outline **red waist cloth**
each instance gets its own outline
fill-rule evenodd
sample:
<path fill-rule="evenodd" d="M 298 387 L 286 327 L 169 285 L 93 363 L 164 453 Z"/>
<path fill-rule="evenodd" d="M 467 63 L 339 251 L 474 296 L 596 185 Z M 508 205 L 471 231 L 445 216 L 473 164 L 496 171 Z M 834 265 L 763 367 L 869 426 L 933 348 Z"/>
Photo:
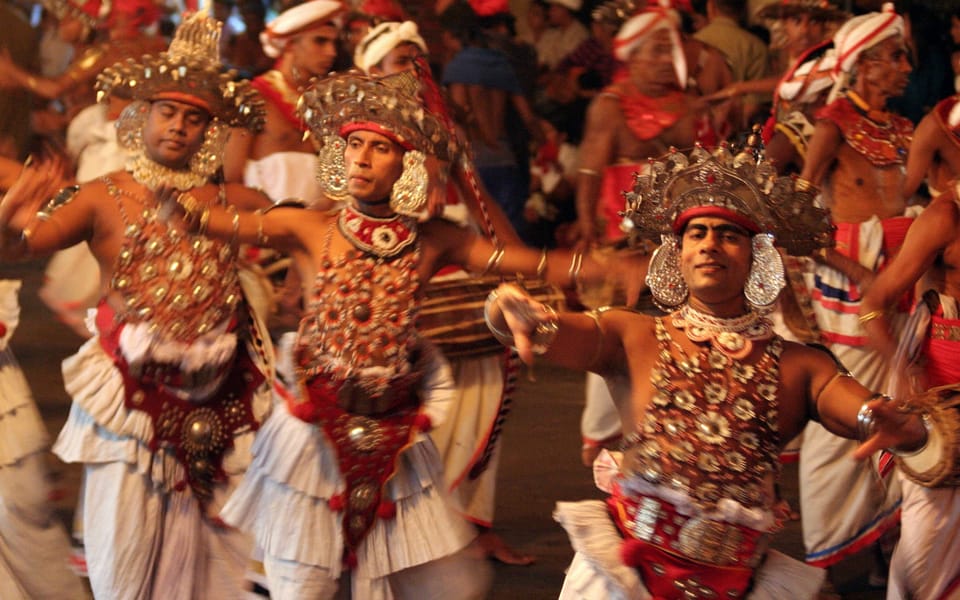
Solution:
<path fill-rule="evenodd" d="M 883 231 L 882 253 L 877 271 L 882 271 L 902 245 L 908 230 L 913 223 L 914 217 L 899 216 L 881 220 Z M 835 251 L 860 263 L 859 240 L 861 223 L 841 222 L 836 222 L 834 236 L 836 242 Z M 913 303 L 913 292 L 906 292 L 897 305 L 898 312 L 908 312 Z M 849 297 L 851 301 L 859 300 L 861 296 L 858 286 L 854 286 L 851 281 L 852 288 L 849 292 Z"/>
<path fill-rule="evenodd" d="M 175 489 L 182 491 L 188 484 L 202 506 L 209 500 L 215 483 L 225 480 L 226 474 L 222 465 L 225 452 L 233 447 L 233 439 L 239 432 L 259 429 L 259 423 L 253 414 L 252 401 L 255 391 L 265 378 L 246 352 L 236 352 L 233 361 L 225 364 L 216 376 L 223 376 L 221 385 L 209 399 L 196 402 L 183 399 L 171 391 L 170 387 L 185 382 L 187 375 L 180 374 L 173 365 L 148 364 L 137 370 L 140 375 L 134 375 L 119 349 L 119 337 L 124 325 L 115 322 L 113 309 L 101 301 L 96 317 L 101 347 L 111 358 L 122 376 L 124 387 L 124 405 L 129 410 L 145 413 L 151 420 L 153 436 L 148 445 L 154 451 L 163 447 L 170 448 L 186 473 L 186 479 L 176 484 Z"/>
<path fill-rule="evenodd" d="M 613 494 L 607 501 L 613 519 L 626 539 L 622 553 L 624 563 L 639 569 L 645 586 L 656 600 L 679 600 L 692 597 L 743 598 L 749 590 L 753 575 L 765 548 L 766 534 L 737 524 L 680 514 L 672 504 L 661 499 L 649 496 L 624 496 L 616 485 Z"/>
<path fill-rule="evenodd" d="M 960 382 L 960 319 L 947 319 L 936 313 L 932 317 L 929 333 L 924 343 L 924 354 L 926 358 L 926 374 L 928 378 L 928 383 L 930 387 L 954 384 Z"/>
<path fill-rule="evenodd" d="M 412 443 L 417 431 L 422 425 L 418 415 L 420 403 L 417 393 L 421 377 L 417 374 L 398 377 L 388 389 L 390 398 L 365 396 L 363 391 L 351 381 L 337 381 L 320 374 L 307 383 L 302 401 L 288 398 L 289 411 L 295 416 L 322 428 L 334 449 L 346 489 L 343 494 L 330 499 L 330 508 L 344 511 L 342 523 L 345 546 L 345 566 L 350 567 L 355 564 L 356 550 L 378 518 L 392 518 L 396 508 L 384 497 L 384 486 L 395 473 L 401 452 Z M 364 407 L 363 414 L 348 410 L 358 406 Z"/>
<path fill-rule="evenodd" d="M 611 165 L 604 168 L 602 176 L 600 194 L 600 216 L 605 221 L 604 232 L 604 239 L 608 241 L 617 241 L 625 238 L 625 233 L 619 228 L 623 218 L 618 214 L 625 209 L 624 192 L 632 191 L 634 184 L 634 174 L 641 169 L 641 165 L 633 163 Z"/>

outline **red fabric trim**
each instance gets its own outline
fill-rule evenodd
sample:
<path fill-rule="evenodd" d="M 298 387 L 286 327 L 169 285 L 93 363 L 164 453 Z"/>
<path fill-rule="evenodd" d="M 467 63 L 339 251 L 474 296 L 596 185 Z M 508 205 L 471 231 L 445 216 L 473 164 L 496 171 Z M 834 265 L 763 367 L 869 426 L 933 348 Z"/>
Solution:
<path fill-rule="evenodd" d="M 264 99 L 271 103 L 281 114 L 288 123 L 301 132 L 307 132 L 307 126 L 297 113 L 295 102 L 291 102 L 287 97 L 292 92 L 278 88 L 278 83 L 272 80 L 284 77 L 278 71 L 273 70 L 255 78 L 251 82 L 252 87 L 258 91 Z"/>
<path fill-rule="evenodd" d="M 960 381 L 960 342 L 943 339 L 934 339 L 928 334 L 924 343 L 923 352 L 927 359 L 925 370 L 931 387 L 956 383 Z M 956 320 L 946 319 L 940 315 L 934 314 L 931 320 L 931 326 L 960 326 L 960 319 Z"/>
<path fill-rule="evenodd" d="M 339 135 L 345 139 L 351 132 L 358 131 L 370 131 L 387 137 L 407 151 L 414 150 L 414 146 L 409 142 L 401 138 L 394 132 L 377 123 L 366 121 L 355 121 L 343 125 L 340 129 Z"/>
<path fill-rule="evenodd" d="M 955 593 L 960 591 L 960 574 L 947 586 L 942 595 L 937 600 L 956 600 Z"/>
<path fill-rule="evenodd" d="M 728 208 L 720 206 L 711 205 L 688 208 L 676 217 L 673 226 L 674 233 L 679 235 L 685 226 L 694 218 L 707 217 L 711 217 L 720 218 L 731 222 L 747 230 L 751 233 L 755 234 L 761 231 L 760 227 L 752 220 L 747 217 Z"/>
<path fill-rule="evenodd" d="M 647 34 L 657 25 L 662 21 L 667 18 L 666 14 L 662 11 L 656 10 L 651 10 L 650 13 L 657 13 L 653 19 L 646 26 L 630 36 L 626 38 L 614 40 L 614 51 L 629 45 L 641 37 Z"/>
<path fill-rule="evenodd" d="M 835 564 L 846 558 L 855 554 L 863 550 L 876 542 L 883 533 L 900 521 L 901 510 L 898 508 L 887 517 L 878 521 L 872 528 L 863 534 L 854 541 L 826 557 L 815 560 L 806 560 L 807 564 L 822 568 L 826 568 Z"/>
<path fill-rule="evenodd" d="M 209 113 L 211 110 L 209 102 L 197 96 L 183 92 L 173 91 L 166 91 L 157 93 L 152 96 L 151 100 L 169 100 L 188 104 L 204 110 Z"/>

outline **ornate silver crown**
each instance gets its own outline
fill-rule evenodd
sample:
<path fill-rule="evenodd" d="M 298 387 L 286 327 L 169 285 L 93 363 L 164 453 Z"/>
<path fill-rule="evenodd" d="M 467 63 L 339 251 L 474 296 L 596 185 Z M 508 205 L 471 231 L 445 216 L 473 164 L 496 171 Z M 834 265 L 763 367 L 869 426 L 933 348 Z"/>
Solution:
<path fill-rule="evenodd" d="M 99 74 L 96 84 L 98 101 L 110 95 L 136 100 L 148 100 L 160 92 L 178 91 L 204 100 L 213 116 L 232 126 L 240 126 L 258 130 L 262 128 L 264 117 L 263 101 L 247 80 L 237 80 L 237 72 L 224 70 L 219 57 L 219 43 L 222 25 L 219 21 L 208 17 L 205 11 L 200 11 L 186 18 L 178 28 L 167 52 L 154 56 L 145 54 L 138 62 L 131 58 L 107 68 Z"/>
<path fill-rule="evenodd" d="M 778 176 L 774 167 L 764 159 L 756 133 L 739 153 L 734 154 L 725 143 L 711 153 L 698 144 L 689 154 L 675 149 L 659 159 L 652 159 L 642 171 L 636 174 L 633 190 L 625 192 L 626 208 L 623 214 L 632 237 L 660 242 L 662 235 L 673 233 L 673 225 L 677 217 L 687 209 L 703 206 L 720 206 L 739 214 L 756 224 L 763 231 L 774 235 L 777 244 L 792 255 L 805 256 L 820 248 L 833 246 L 833 228 L 828 211 L 817 203 L 817 189 L 808 186 L 798 189 L 796 177 Z"/>

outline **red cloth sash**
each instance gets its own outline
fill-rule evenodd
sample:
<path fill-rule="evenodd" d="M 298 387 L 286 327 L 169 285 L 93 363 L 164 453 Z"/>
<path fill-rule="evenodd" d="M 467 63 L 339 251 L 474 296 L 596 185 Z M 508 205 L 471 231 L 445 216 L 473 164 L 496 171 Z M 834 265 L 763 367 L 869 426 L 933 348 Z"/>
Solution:
<path fill-rule="evenodd" d="M 133 375 L 119 348 L 119 338 L 124 324 L 115 322 L 114 310 L 101 301 L 96 317 L 101 347 L 110 356 L 122 377 L 124 386 L 124 404 L 127 410 L 143 412 L 151 419 L 153 438 L 147 443 L 154 453 L 161 448 L 170 448 L 186 473 L 186 479 L 174 485 L 179 492 L 189 485 L 202 507 L 210 500 L 214 484 L 227 478 L 222 464 L 225 453 L 233 447 L 233 439 L 240 432 L 258 429 L 260 424 L 253 414 L 252 401 L 255 392 L 265 378 L 246 351 L 236 352 L 234 360 L 223 367 L 226 373 L 216 393 L 202 403 L 185 400 L 171 392 L 169 386 L 181 385 L 183 378 L 172 365 L 145 365 L 141 374 Z"/>
<path fill-rule="evenodd" d="M 634 183 L 634 174 L 640 170 L 641 165 L 634 163 L 625 163 L 612 165 L 605 167 L 602 175 L 600 195 L 600 215 L 605 221 L 604 238 L 609 241 L 617 241 L 624 238 L 626 234 L 619 228 L 623 218 L 618 214 L 625 209 L 624 192 L 632 190 Z"/>
<path fill-rule="evenodd" d="M 384 486 L 395 473 L 401 452 L 411 445 L 418 428 L 420 373 L 396 377 L 382 397 L 366 397 L 364 391 L 350 381 L 337 381 L 319 374 L 307 383 L 304 400 L 288 399 L 288 407 L 294 416 L 322 428 L 335 451 L 340 472 L 345 481 L 345 492 L 329 500 L 331 509 L 344 511 L 342 523 L 345 546 L 345 567 L 355 566 L 357 549 L 378 518 L 392 518 L 395 513 L 394 505 L 384 498 Z M 376 408 L 363 414 L 346 410 L 343 406 L 355 407 L 359 405 Z"/>
<path fill-rule="evenodd" d="M 624 563 L 639 570 L 645 586 L 656 600 L 679 600 L 692 597 L 743 598 L 747 594 L 767 536 L 762 532 L 732 523 L 709 521 L 706 526 L 713 527 L 715 531 L 702 536 L 693 543 L 692 553 L 703 552 L 705 557 L 719 548 L 731 561 L 726 565 L 711 564 L 684 554 L 685 535 L 703 522 L 695 517 L 680 514 L 672 504 L 661 499 L 647 496 L 625 496 L 617 485 L 607 502 L 612 518 L 626 540 L 622 554 Z"/>
<path fill-rule="evenodd" d="M 899 216 L 881 220 L 883 230 L 882 257 L 877 273 L 882 271 L 901 247 L 908 231 L 913 222 L 913 217 Z M 837 222 L 834 234 L 836 252 L 860 263 L 859 246 L 860 223 Z M 897 306 L 898 312 L 908 312 L 913 303 L 913 293 L 909 290 L 900 299 Z M 859 287 L 851 282 L 849 292 L 848 301 L 859 301 L 861 297 Z"/>
<path fill-rule="evenodd" d="M 278 109 L 288 123 L 301 132 L 306 132 L 308 129 L 306 124 L 297 113 L 296 106 L 299 95 L 286 83 L 281 72 L 277 70 L 271 70 L 253 79 L 250 84 L 268 101 Z"/>

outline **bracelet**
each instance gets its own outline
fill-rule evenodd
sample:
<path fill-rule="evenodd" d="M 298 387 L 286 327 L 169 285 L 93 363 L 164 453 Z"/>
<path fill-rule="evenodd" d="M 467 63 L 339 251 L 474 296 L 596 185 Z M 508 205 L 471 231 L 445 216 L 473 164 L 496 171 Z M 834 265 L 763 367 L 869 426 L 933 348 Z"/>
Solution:
<path fill-rule="evenodd" d="M 594 177 L 598 177 L 601 175 L 599 171 L 593 169 L 585 168 L 580 168 L 577 170 L 578 174 Z"/>
<path fill-rule="evenodd" d="M 206 234 L 211 212 L 209 207 L 204 207 L 200 215 L 198 228 L 197 233 L 202 236 Z"/>
<path fill-rule="evenodd" d="M 493 250 L 482 273 L 484 275 L 492 271 L 497 270 L 505 254 L 505 249 L 503 245 L 499 244 Z"/>
<path fill-rule="evenodd" d="M 885 311 L 881 310 L 874 310 L 858 316 L 858 319 L 861 325 L 864 325 L 880 317 L 884 316 Z"/>
<path fill-rule="evenodd" d="M 539 279 L 543 279 L 547 269 L 547 261 L 548 253 L 546 248 L 543 248 L 541 252 L 540 259 L 537 266 L 535 276 Z"/>
<path fill-rule="evenodd" d="M 875 393 L 864 400 L 857 414 L 857 428 L 858 438 L 861 443 L 865 441 L 875 433 L 876 425 L 875 417 L 872 409 L 867 406 L 871 401 L 882 398 L 886 401 L 891 401 L 890 397 L 880 393 Z"/>
<path fill-rule="evenodd" d="M 32 75 L 28 75 L 25 80 L 27 89 L 32 92 L 36 92 L 38 82 L 36 77 Z"/>
<path fill-rule="evenodd" d="M 261 208 L 254 211 L 257 221 L 257 227 L 256 242 L 258 246 L 262 247 L 267 245 L 269 241 L 269 237 L 264 234 L 263 227 L 263 220 L 264 210 Z"/>
<path fill-rule="evenodd" d="M 587 364 L 588 368 L 596 364 L 602 352 L 603 348 L 604 334 L 600 319 L 601 311 L 597 309 L 584 313 L 593 320 L 598 338 L 593 354 L 590 360 Z"/>
<path fill-rule="evenodd" d="M 545 320 L 539 319 L 536 326 L 530 335 L 531 349 L 535 355 L 542 355 L 547 352 L 558 334 L 559 330 L 556 311 L 548 305 L 540 305 L 549 317 Z M 511 331 L 505 331 L 494 325 L 495 310 L 502 318 L 503 312 L 498 303 L 499 295 L 496 289 L 489 293 L 484 304 L 484 320 L 488 328 L 496 339 L 502 344 L 509 347 L 515 348 L 515 337 Z M 523 317 L 529 320 L 536 318 L 532 313 Z"/>
<path fill-rule="evenodd" d="M 568 275 L 570 283 L 570 287 L 575 287 L 577 284 L 583 261 L 583 252 L 579 250 L 572 255 L 570 267 L 568 271 Z"/>
<path fill-rule="evenodd" d="M 236 206 L 230 203 L 227 207 L 228 212 L 232 214 L 232 219 L 231 223 L 232 229 L 231 246 L 236 246 L 238 242 L 239 232 L 240 215 Z"/>
<path fill-rule="evenodd" d="M 818 191 L 819 188 L 809 180 L 799 176 L 797 176 L 794 181 L 794 185 L 795 191 L 802 192 L 813 192 Z"/>
<path fill-rule="evenodd" d="M 502 318 L 502 310 L 499 306 L 498 301 L 499 295 L 497 290 L 492 290 L 488 295 L 484 303 L 484 320 L 486 325 L 498 342 L 505 346 L 514 347 L 514 337 L 511 331 L 503 331 L 493 324 L 492 314 L 496 309 Z"/>
<path fill-rule="evenodd" d="M 185 213 L 185 216 L 192 220 L 196 215 L 200 208 L 199 202 L 192 194 L 185 192 L 178 195 L 176 199 L 177 204 L 181 206 Z"/>
<path fill-rule="evenodd" d="M 918 449 L 910 451 L 901 451 L 894 448 L 887 448 L 888 451 L 896 456 L 903 458 L 917 455 L 924 451 L 930 444 L 931 440 L 934 436 L 935 431 L 929 414 L 925 413 L 920 416 L 923 425 L 926 431 L 926 438 L 923 444 Z"/>

